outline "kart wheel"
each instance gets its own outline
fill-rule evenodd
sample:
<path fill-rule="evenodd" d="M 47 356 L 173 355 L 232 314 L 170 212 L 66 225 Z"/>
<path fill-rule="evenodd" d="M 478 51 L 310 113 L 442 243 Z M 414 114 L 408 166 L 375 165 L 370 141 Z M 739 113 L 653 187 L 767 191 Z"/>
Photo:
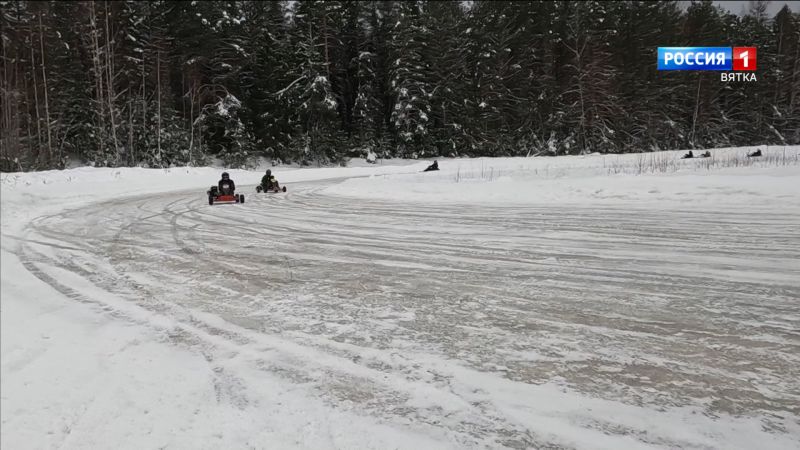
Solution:
<path fill-rule="evenodd" d="M 282 192 L 286 192 L 286 187 L 284 187 L 286 186 L 282 187 Z"/>
<path fill-rule="evenodd" d="M 215 198 L 211 195 L 208 196 L 208 201 L 209 205 L 213 205 L 214 199 Z"/>
<path fill-rule="evenodd" d="M 244 194 L 240 194 L 239 197 L 239 201 L 240 203 L 244 203 L 245 202 L 245 198 Z"/>

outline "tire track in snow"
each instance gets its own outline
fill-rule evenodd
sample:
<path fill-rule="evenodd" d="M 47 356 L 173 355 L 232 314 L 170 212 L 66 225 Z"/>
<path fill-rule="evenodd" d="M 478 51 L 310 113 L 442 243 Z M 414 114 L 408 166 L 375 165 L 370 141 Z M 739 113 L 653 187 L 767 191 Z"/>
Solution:
<path fill-rule="evenodd" d="M 287 346 L 295 345 L 289 342 L 280 343 L 284 354 L 280 359 L 270 358 L 263 359 L 264 342 L 253 342 L 247 332 L 240 334 L 236 328 L 224 325 L 218 328 L 192 315 L 192 311 L 186 310 L 180 305 L 167 302 L 167 307 L 153 309 L 147 302 L 137 301 L 143 296 L 153 297 L 143 291 L 132 297 L 129 290 L 123 287 L 129 279 L 115 272 L 101 274 L 108 278 L 96 277 L 101 272 L 83 270 L 79 265 L 69 263 L 60 258 L 48 260 L 48 256 L 24 246 L 20 254 L 26 268 L 39 278 L 74 300 L 96 306 L 117 319 L 147 325 L 147 321 L 117 309 L 112 302 L 104 301 L 101 295 L 87 295 L 65 284 L 38 267 L 44 264 L 57 266 L 61 269 L 74 272 L 99 287 L 134 300 L 137 304 L 147 310 L 163 314 L 176 323 L 173 329 L 165 330 L 157 326 L 156 330 L 169 333 L 170 339 L 179 344 L 197 346 L 204 355 L 220 352 L 216 347 L 220 338 L 233 344 L 237 352 L 252 346 L 261 348 L 253 361 L 264 369 L 296 381 L 318 385 L 319 394 L 350 403 L 352 395 L 387 405 L 398 399 L 403 402 L 403 392 L 392 392 L 391 386 L 404 383 L 403 377 L 392 380 L 386 380 L 383 395 L 387 397 L 380 401 L 367 389 L 358 389 L 353 387 L 370 380 L 381 378 L 377 373 L 365 377 L 364 372 L 371 374 L 375 370 L 356 365 L 354 371 L 341 372 L 343 363 L 353 365 L 349 360 L 342 361 L 335 355 L 331 361 L 324 361 L 327 357 L 308 348 L 287 352 Z M 236 386 L 227 386 L 224 382 L 229 376 L 216 378 L 214 389 L 219 393 L 237 390 Z M 150 214 L 124 227 L 135 232 L 137 227 L 157 215 Z M 31 227 L 30 234 L 40 231 L 49 234 L 56 234 L 67 241 L 67 232 L 47 233 L 46 227 Z M 310 354 L 323 361 L 312 364 L 301 359 Z M 169 222 L 170 226 L 174 225 L 174 215 L 170 215 L 167 210 L 172 205 L 166 205 L 163 217 L 173 217 Z M 106 254 L 98 249 L 97 259 L 104 259 Z M 220 357 L 210 357 L 210 361 L 220 364 Z M 241 398 L 236 397 L 236 404 L 248 403 Z M 215 373 L 221 373 L 225 370 L 218 366 L 214 368 Z M 98 208 L 108 212 L 109 205 L 105 204 Z M 424 423 L 430 420 L 426 417 L 420 417 L 419 422 Z M 221 345 L 229 353 L 231 345 Z M 410 390 L 424 390 L 424 385 Z M 486 414 L 478 412 L 473 416 L 480 417 Z M 242 382 L 234 379 L 234 385 Z M 111 245 L 120 245 L 112 240 Z M 274 350 L 267 347 L 267 353 Z M 72 237 L 82 238 L 81 234 Z M 344 383 L 342 379 L 352 380 Z M 57 220 L 62 223 L 62 216 Z M 320 367 L 323 371 L 320 378 Z"/>
<path fill-rule="evenodd" d="M 207 206 L 199 194 L 152 196 L 108 202 L 35 221 L 32 233 L 80 248 L 87 263 L 108 262 L 108 274 L 100 267 L 92 282 L 192 328 L 198 342 L 226 339 L 239 352 L 254 352 L 253 359 L 266 370 L 312 385 L 335 404 L 357 403 L 369 414 L 447 428 L 465 445 L 489 442 L 520 447 L 552 443 L 531 427 L 511 419 L 501 408 L 466 392 L 476 388 L 453 374 L 459 366 L 530 386 L 557 378 L 586 395 L 645 405 L 696 406 L 713 415 L 730 413 L 768 417 L 763 426 L 781 429 L 782 420 L 798 420 L 800 345 L 798 231 L 790 225 L 800 218 L 787 212 L 629 210 L 614 208 L 507 208 L 467 205 L 437 205 L 435 209 L 393 202 L 345 199 L 324 195 L 325 183 L 311 183 L 274 196 L 249 195 L 246 204 Z M 443 397 L 426 406 L 414 406 L 416 390 L 427 390 Z M 253 348 L 266 348 L 283 356 L 261 357 Z M 642 443 L 655 439 L 644 430 L 635 431 Z M 161 299 L 162 308 L 140 300 L 144 296 Z M 209 324 L 206 314 L 222 317 L 226 322 Z M 756 216 L 764 234 L 751 233 Z M 702 229 L 703 234 L 687 235 L 683 229 Z M 450 402 L 461 405 L 455 412 L 444 408 Z M 691 446 L 685 442 L 665 441 L 669 445 Z M 64 266 L 63 257 L 51 263 Z"/>

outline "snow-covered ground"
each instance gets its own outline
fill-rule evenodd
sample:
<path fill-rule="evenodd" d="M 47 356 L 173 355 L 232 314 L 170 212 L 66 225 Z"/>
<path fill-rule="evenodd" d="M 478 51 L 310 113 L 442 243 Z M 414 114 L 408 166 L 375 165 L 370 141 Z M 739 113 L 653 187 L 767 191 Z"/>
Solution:
<path fill-rule="evenodd" d="M 749 149 L 715 150 L 710 160 L 678 160 L 679 152 L 644 155 L 487 159 L 440 159 L 441 172 L 419 173 L 429 162 L 392 161 L 360 167 L 276 171 L 288 194 L 254 194 L 261 172 L 229 171 L 247 197 L 246 204 L 208 206 L 203 192 L 218 179 L 220 169 L 79 169 L 1 176 L 2 234 L 0 312 L 1 448 L 610 448 L 800 448 L 800 168 L 797 147 L 769 147 L 760 161 L 742 158 Z"/>
<path fill-rule="evenodd" d="M 582 205 L 614 204 L 623 205 L 647 205 L 668 203 L 686 205 L 717 205 L 721 203 L 766 202 L 781 204 L 787 200 L 797 201 L 798 185 L 785 177 L 796 177 L 800 158 L 798 147 L 770 147 L 761 158 L 747 158 L 746 154 L 754 148 L 714 150 L 711 158 L 679 159 L 685 152 L 667 152 L 627 155 L 594 155 L 554 158 L 481 158 L 462 160 L 443 160 L 438 172 L 403 174 L 391 173 L 375 174 L 367 178 L 353 178 L 330 187 L 325 193 L 346 196 L 414 202 L 449 203 L 490 203 L 494 205 Z"/>

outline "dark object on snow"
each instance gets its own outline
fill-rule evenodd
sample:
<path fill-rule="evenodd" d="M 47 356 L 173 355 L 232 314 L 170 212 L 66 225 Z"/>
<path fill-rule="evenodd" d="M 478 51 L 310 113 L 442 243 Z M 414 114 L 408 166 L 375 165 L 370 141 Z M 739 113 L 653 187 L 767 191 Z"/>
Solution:
<path fill-rule="evenodd" d="M 684 155 L 681 159 L 690 159 L 694 157 L 693 153 L 694 152 L 690 151 L 688 153 Z"/>
<path fill-rule="evenodd" d="M 262 190 L 263 189 L 264 189 L 269 185 L 269 181 L 271 177 L 272 179 L 271 170 L 267 168 L 266 173 L 262 178 L 261 183 Z"/>
<path fill-rule="evenodd" d="M 260 193 L 263 192 L 268 193 L 272 193 L 287 192 L 287 190 L 285 186 L 280 187 L 276 187 L 273 189 L 264 189 L 264 186 L 260 185 L 256 186 L 256 192 Z"/>
<path fill-rule="evenodd" d="M 209 205 L 213 205 L 215 203 L 244 203 L 245 199 L 243 194 L 234 194 L 227 183 L 225 185 L 227 190 L 222 190 L 217 186 L 212 185 L 207 192 Z M 221 183 L 225 180 L 221 180 Z"/>
<path fill-rule="evenodd" d="M 256 187 L 256 192 L 265 192 L 269 191 L 272 185 L 272 181 L 275 177 L 272 176 L 272 170 L 267 169 L 267 173 L 261 178 L 261 184 Z"/>
<path fill-rule="evenodd" d="M 434 161 L 433 164 L 432 164 L 425 169 L 424 172 L 431 171 L 437 171 L 439 170 L 437 161 Z"/>
<path fill-rule="evenodd" d="M 229 174 L 226 172 L 224 172 L 221 177 L 218 183 L 218 189 L 220 193 L 227 195 L 233 195 L 235 188 L 235 183 L 230 178 Z"/>
<path fill-rule="evenodd" d="M 710 151 L 706 151 L 706 152 L 700 155 L 699 157 L 704 158 L 712 157 Z"/>
<path fill-rule="evenodd" d="M 275 193 L 280 192 L 286 192 L 286 188 L 280 186 L 276 178 L 271 174 L 271 170 L 268 169 L 264 177 L 262 177 L 261 184 L 256 187 L 256 192 L 271 192 Z"/>
<path fill-rule="evenodd" d="M 749 157 L 761 157 L 762 155 L 761 149 L 747 155 Z"/>

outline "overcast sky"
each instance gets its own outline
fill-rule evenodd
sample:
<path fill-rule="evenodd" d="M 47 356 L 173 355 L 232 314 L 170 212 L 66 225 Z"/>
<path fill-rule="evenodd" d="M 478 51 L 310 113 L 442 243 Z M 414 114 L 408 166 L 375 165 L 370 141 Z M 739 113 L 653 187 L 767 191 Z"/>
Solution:
<path fill-rule="evenodd" d="M 773 17 L 784 5 L 789 4 L 790 8 L 793 12 L 800 12 L 800 1 L 787 1 L 771 1 L 768 6 L 767 13 L 769 17 Z M 732 0 L 734 1 L 714 1 L 714 3 L 727 9 L 733 13 L 740 14 L 748 8 L 749 1 L 746 0 L 742 1 Z"/>

